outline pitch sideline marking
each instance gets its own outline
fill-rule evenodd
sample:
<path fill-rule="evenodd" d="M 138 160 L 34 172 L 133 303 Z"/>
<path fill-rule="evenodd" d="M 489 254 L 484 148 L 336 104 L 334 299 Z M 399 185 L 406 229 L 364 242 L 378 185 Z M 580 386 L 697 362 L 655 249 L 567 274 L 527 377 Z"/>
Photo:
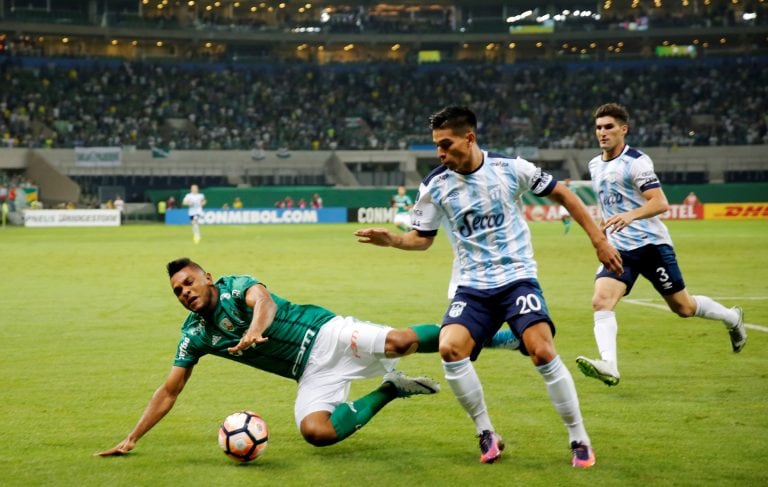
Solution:
<path fill-rule="evenodd" d="M 631 304 L 659 309 L 668 311 L 669 309 L 666 305 L 662 305 L 650 302 L 650 300 L 646 299 L 624 299 L 623 301 Z M 748 328 L 764 332 L 768 332 L 768 327 L 763 326 L 749 323 L 745 323 L 745 327 Z M 741 297 L 737 298 L 719 297 L 716 299 L 730 299 L 753 300 L 763 300 L 768 298 L 760 297 L 755 297 L 747 298 Z"/>

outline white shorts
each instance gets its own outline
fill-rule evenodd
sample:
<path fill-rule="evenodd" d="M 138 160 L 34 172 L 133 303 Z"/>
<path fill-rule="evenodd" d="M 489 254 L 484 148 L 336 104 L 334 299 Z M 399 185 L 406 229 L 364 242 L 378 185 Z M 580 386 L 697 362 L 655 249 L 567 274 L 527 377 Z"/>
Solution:
<path fill-rule="evenodd" d="M 411 229 L 411 220 L 410 213 L 396 213 L 393 218 L 393 224 L 400 226 L 405 226 Z"/>
<path fill-rule="evenodd" d="M 298 388 L 294 411 L 296 424 L 300 427 L 301 420 L 311 413 L 319 411 L 331 412 L 340 404 L 347 401 L 350 392 L 351 380 L 382 376 L 393 369 L 400 358 L 386 358 L 383 353 L 387 335 L 392 328 L 348 317 L 337 316 L 321 327 L 309 357 L 306 368 L 298 382 Z"/>

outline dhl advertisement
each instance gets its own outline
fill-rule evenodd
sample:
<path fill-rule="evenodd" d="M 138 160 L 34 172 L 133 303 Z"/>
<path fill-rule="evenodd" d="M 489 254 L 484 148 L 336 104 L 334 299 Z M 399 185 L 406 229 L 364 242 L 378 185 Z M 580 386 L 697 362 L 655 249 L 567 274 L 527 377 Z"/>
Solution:
<path fill-rule="evenodd" d="M 730 220 L 745 220 L 768 219 L 768 203 L 727 203 L 723 204 L 704 204 L 704 219 Z"/>

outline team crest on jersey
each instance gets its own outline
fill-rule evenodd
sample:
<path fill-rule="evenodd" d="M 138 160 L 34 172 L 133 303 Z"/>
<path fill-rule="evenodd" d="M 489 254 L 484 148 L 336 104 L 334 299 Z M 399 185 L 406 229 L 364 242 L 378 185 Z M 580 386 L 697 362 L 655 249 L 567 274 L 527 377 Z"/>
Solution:
<path fill-rule="evenodd" d="M 501 189 L 497 186 L 493 186 L 488 189 L 489 195 L 489 197 L 493 200 L 497 200 L 501 199 Z"/>
<path fill-rule="evenodd" d="M 467 303 L 462 301 L 456 301 L 451 303 L 450 309 L 448 314 L 451 318 L 455 318 L 461 316 L 465 307 L 466 307 Z"/>
<path fill-rule="evenodd" d="M 219 323 L 219 325 L 221 328 L 231 332 L 232 331 L 234 330 L 234 326 L 231 321 L 227 318 L 223 318 Z"/>

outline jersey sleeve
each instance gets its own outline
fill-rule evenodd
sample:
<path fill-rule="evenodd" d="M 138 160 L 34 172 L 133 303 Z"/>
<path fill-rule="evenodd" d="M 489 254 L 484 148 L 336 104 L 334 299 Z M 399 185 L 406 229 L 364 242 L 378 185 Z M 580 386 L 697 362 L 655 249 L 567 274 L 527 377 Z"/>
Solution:
<path fill-rule="evenodd" d="M 521 180 L 520 189 L 521 191 L 526 189 L 531 191 L 535 196 L 547 196 L 555 187 L 558 181 L 552 175 L 542 170 L 541 168 L 526 160 L 519 157 L 513 161 L 515 166 L 520 182 Z"/>
<path fill-rule="evenodd" d="M 419 188 L 419 192 L 415 203 L 412 210 L 412 218 L 411 227 L 415 230 L 422 236 L 435 236 L 442 220 L 442 214 L 439 207 L 435 204 L 426 184 L 422 183 Z"/>
<path fill-rule="evenodd" d="M 187 333 L 184 333 L 179 341 L 173 363 L 176 366 L 187 368 L 196 365 L 200 359 L 206 352 L 202 350 L 198 341 L 194 339 L 194 337 Z"/>
<path fill-rule="evenodd" d="M 661 184 L 658 177 L 655 172 L 652 161 L 647 155 L 643 155 L 635 160 L 631 168 L 631 174 L 634 185 L 638 188 L 641 193 L 654 188 L 660 188 Z"/>

